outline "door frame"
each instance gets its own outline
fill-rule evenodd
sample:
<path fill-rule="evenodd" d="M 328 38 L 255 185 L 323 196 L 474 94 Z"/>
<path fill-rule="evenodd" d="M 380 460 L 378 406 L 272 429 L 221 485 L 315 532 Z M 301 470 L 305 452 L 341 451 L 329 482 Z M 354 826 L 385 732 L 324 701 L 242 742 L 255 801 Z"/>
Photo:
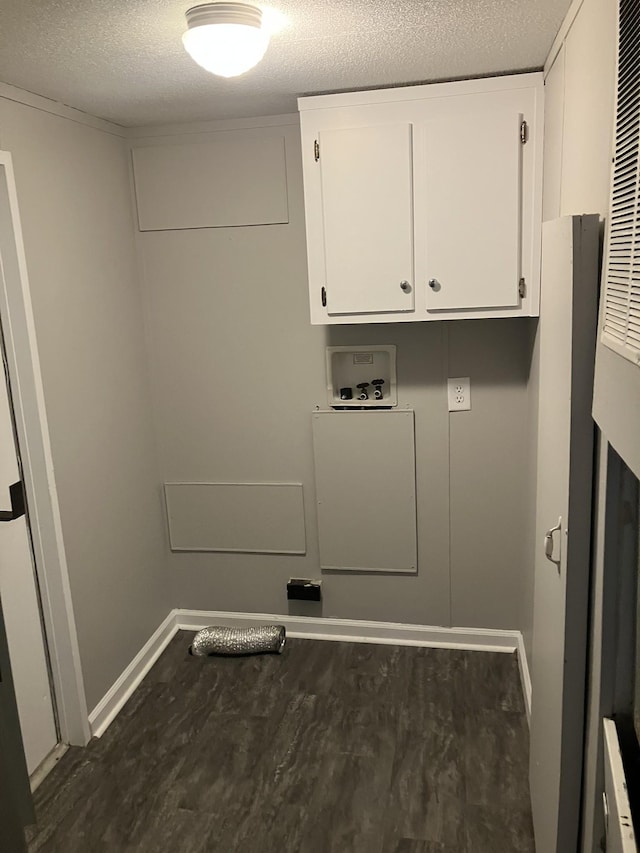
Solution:
<path fill-rule="evenodd" d="M 598 515 L 594 585 L 591 608 L 592 635 L 590 688 L 588 698 L 588 728 L 585 743 L 585 762 L 586 770 L 583 791 L 582 852 L 591 852 L 606 834 L 602 797 L 605 790 L 605 759 L 603 719 L 616 718 L 618 723 L 629 715 L 632 705 L 633 686 L 631 676 L 634 665 L 632 632 L 636 614 L 628 609 L 636 604 L 635 587 L 638 569 L 637 555 L 628 537 L 637 535 L 637 528 L 629 527 L 630 520 L 625 504 L 633 494 L 633 503 L 637 502 L 635 474 L 608 441 L 606 434 L 600 432 L 599 466 Z M 637 778 L 626 782 L 637 787 Z"/>
<path fill-rule="evenodd" d="M 559 504 L 551 517 L 541 503 L 541 475 L 548 471 L 548 464 L 538 445 L 536 512 L 536 544 L 534 609 L 539 618 L 534 619 L 532 727 L 530 774 L 536 843 L 540 846 L 544 842 L 555 851 L 577 850 L 583 773 L 585 709 L 586 704 L 589 595 L 591 568 L 594 471 L 593 466 L 595 430 L 591 412 L 597 321 L 599 222 L 596 213 L 557 218 L 543 223 L 543 269 L 541 299 L 545 313 L 541 317 L 539 330 L 540 362 L 538 382 L 541 396 L 545 391 L 540 384 L 551 371 L 544 337 L 540 338 L 548 321 L 554 334 L 559 333 L 553 326 L 559 304 L 566 306 L 570 335 L 570 394 L 568 400 L 569 435 L 565 447 L 568 483 L 568 499 L 565 505 Z M 542 534 L 561 514 L 562 520 L 555 547 L 561 542 L 562 556 L 557 565 L 557 592 L 564 581 L 562 658 L 557 658 L 557 644 L 552 651 L 553 660 L 563 663 L 561 672 L 551 674 L 558 679 L 555 688 L 561 690 L 559 740 L 554 757 L 558 766 L 551 765 L 548 752 L 540 750 L 540 743 L 548 744 L 550 734 L 547 728 L 548 695 L 537 696 L 536 688 L 550 676 L 546 670 L 541 680 L 540 667 L 545 658 L 534 640 L 542 624 L 542 636 L 548 625 L 542 623 L 538 586 L 553 569 L 545 567 Z M 561 235 L 561 228 L 571 229 L 571 288 L 559 303 L 544 300 L 554 292 L 545 274 L 545 259 L 550 237 Z M 553 806 L 543 797 L 553 783 Z M 542 403 L 538 415 L 538 433 L 543 434 Z M 536 766 L 541 751 L 544 776 Z"/>
<path fill-rule="evenodd" d="M 29 513 L 36 574 L 51 668 L 52 684 L 61 739 L 65 744 L 86 745 L 91 737 L 61 522 L 31 299 L 11 153 L 0 150 L 0 311 L 14 414 L 22 464 L 24 485 Z"/>

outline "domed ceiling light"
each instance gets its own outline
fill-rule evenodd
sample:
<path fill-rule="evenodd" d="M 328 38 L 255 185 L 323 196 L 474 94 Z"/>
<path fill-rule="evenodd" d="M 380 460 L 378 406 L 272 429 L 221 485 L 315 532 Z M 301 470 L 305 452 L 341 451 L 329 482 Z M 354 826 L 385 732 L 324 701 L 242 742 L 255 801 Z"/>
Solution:
<path fill-rule="evenodd" d="M 268 47 L 270 32 L 264 27 L 262 9 L 249 4 L 237 2 L 212 2 L 190 8 L 186 13 L 187 24 L 188 28 L 182 37 L 185 49 L 196 62 L 208 71 L 219 76 L 230 77 L 238 76 L 256 65 L 263 57 Z"/>

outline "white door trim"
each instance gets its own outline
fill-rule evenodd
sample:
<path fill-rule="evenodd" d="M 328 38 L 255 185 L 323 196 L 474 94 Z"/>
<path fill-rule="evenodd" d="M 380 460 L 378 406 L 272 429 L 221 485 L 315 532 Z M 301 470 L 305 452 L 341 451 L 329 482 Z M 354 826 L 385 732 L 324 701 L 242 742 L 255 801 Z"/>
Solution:
<path fill-rule="evenodd" d="M 90 732 L 57 495 L 33 315 L 11 155 L 0 150 L 0 309 L 25 486 L 37 574 L 52 672 L 52 678 L 61 738 L 66 744 L 85 745 L 90 737 Z"/>
<path fill-rule="evenodd" d="M 637 853 L 637 848 L 626 779 L 616 725 L 613 719 L 603 718 L 604 746 L 604 763 L 605 795 L 604 799 L 605 815 L 606 849 L 612 853 Z"/>

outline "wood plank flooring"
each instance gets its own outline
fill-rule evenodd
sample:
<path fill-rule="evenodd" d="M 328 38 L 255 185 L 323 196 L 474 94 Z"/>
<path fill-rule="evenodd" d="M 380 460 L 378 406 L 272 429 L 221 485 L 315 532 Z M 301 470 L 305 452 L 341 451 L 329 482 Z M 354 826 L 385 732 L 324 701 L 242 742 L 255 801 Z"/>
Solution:
<path fill-rule="evenodd" d="M 104 736 L 84 749 L 71 748 L 35 793 L 38 825 L 30 830 L 29 850 L 50 853 L 206 853 L 534 853 L 528 786 L 528 734 L 515 655 L 289 639 L 282 656 L 192 659 L 187 653 L 191 634 L 180 631 Z"/>

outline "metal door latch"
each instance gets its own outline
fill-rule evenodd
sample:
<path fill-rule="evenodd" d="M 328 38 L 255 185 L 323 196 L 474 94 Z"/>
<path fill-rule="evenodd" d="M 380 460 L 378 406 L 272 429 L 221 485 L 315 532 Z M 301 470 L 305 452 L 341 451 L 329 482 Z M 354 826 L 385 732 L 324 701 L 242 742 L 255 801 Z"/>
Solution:
<path fill-rule="evenodd" d="M 11 510 L 0 511 L 0 522 L 7 522 L 15 520 L 25 515 L 25 500 L 22 480 L 20 480 L 10 486 L 9 489 L 11 504 Z"/>
<path fill-rule="evenodd" d="M 561 530 L 562 526 L 562 519 L 560 516 L 557 525 L 549 529 L 545 535 L 544 540 L 545 557 L 559 568 L 561 562 L 560 555 L 557 561 L 554 557 L 554 541 L 553 534 Z"/>

